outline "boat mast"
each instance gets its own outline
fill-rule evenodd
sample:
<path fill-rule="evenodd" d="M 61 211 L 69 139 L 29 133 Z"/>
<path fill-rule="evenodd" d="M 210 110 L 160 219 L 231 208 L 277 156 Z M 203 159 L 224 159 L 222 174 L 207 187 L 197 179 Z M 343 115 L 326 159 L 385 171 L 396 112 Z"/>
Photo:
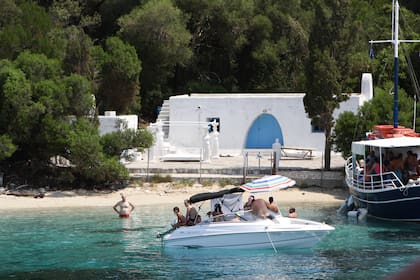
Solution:
<path fill-rule="evenodd" d="M 370 44 L 383 43 L 389 43 L 393 44 L 394 48 L 394 89 L 393 120 L 393 124 L 394 128 L 397 128 L 399 123 L 398 122 L 398 84 L 399 50 L 399 43 L 411 43 L 420 42 L 420 40 L 399 40 L 399 5 L 398 1 L 393 1 L 392 18 L 392 40 L 373 40 L 369 41 Z"/>

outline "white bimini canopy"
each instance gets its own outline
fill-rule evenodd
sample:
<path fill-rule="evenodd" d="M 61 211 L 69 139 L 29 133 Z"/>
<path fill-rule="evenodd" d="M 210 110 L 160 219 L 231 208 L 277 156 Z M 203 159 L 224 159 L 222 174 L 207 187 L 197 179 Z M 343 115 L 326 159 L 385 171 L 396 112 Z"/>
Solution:
<path fill-rule="evenodd" d="M 272 175 L 270 176 L 265 176 L 261 178 L 245 184 L 239 187 L 242 189 L 251 193 L 257 193 L 268 192 L 280 189 L 285 189 L 293 186 L 297 183 L 293 180 L 287 177 L 280 175 Z"/>
<path fill-rule="evenodd" d="M 358 154 L 363 155 L 365 152 L 365 147 L 367 146 L 371 147 L 386 148 L 391 148 L 414 147 L 420 147 L 420 138 L 414 137 L 398 137 L 394 138 L 390 138 L 373 140 L 367 140 L 355 142 L 352 143 L 352 153 L 354 154 Z"/>

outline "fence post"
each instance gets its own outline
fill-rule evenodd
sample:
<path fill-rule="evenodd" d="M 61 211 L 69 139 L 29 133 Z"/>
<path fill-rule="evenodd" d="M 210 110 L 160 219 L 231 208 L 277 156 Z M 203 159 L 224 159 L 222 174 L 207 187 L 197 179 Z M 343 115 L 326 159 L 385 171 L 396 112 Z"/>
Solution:
<path fill-rule="evenodd" d="M 247 183 L 246 182 L 247 173 L 248 159 L 248 152 L 245 152 L 244 157 L 243 173 L 242 185 L 243 184 Z"/>

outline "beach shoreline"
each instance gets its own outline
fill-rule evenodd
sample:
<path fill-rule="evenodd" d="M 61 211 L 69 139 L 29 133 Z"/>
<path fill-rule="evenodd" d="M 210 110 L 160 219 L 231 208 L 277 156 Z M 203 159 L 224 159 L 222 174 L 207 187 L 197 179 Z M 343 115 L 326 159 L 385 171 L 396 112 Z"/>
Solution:
<path fill-rule="evenodd" d="M 185 187 L 175 187 L 168 183 L 162 183 L 152 186 L 146 187 L 142 186 L 130 187 L 107 193 L 81 190 L 77 191 L 61 191 L 47 192 L 43 198 L 36 198 L 29 196 L 0 195 L 0 210 L 11 210 L 39 208 L 43 208 L 96 207 L 94 206 L 102 207 L 107 206 L 112 207 L 116 202 L 120 200 L 120 193 L 124 193 L 129 201 L 138 208 L 145 205 L 171 204 L 181 206 L 184 200 L 195 194 L 205 192 L 212 192 L 230 188 L 235 186 L 229 186 L 221 187 L 217 185 L 207 186 L 196 185 Z M 268 196 L 273 196 L 276 202 L 281 204 L 306 203 L 340 203 L 347 198 L 347 191 L 343 189 L 326 189 L 317 187 L 311 188 L 300 188 L 294 187 L 284 190 L 279 190 L 267 193 L 257 194 L 256 197 L 268 199 Z"/>

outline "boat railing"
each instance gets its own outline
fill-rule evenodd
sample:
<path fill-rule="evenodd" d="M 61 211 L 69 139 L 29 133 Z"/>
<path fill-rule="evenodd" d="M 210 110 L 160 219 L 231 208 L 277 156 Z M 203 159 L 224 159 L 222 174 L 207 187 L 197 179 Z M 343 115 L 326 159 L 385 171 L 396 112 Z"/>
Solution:
<path fill-rule="evenodd" d="M 381 174 L 365 174 L 357 168 L 355 170 L 352 158 L 347 158 L 345 172 L 346 170 L 346 182 L 348 186 L 355 188 L 363 189 L 368 190 L 375 190 L 389 188 L 399 188 L 404 187 L 404 184 L 396 173 L 392 171 L 380 173 Z"/>

